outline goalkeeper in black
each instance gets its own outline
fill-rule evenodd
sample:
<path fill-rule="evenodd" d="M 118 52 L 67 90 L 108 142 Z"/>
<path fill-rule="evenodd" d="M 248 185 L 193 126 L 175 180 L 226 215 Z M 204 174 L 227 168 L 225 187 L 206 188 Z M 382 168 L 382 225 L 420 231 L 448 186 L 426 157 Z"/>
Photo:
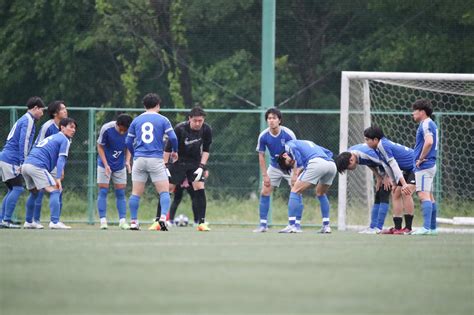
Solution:
<path fill-rule="evenodd" d="M 206 210 L 205 179 L 207 174 L 206 167 L 209 157 L 209 152 L 212 141 L 212 128 L 204 122 L 206 114 L 202 108 L 198 107 L 193 107 L 188 114 L 188 120 L 180 123 L 175 126 L 174 130 L 178 139 L 180 156 L 177 161 L 170 161 L 169 159 L 171 152 L 171 144 L 168 142 L 165 148 L 164 160 L 170 173 L 170 192 L 174 191 L 177 185 L 181 184 L 186 177 L 194 190 L 191 196 L 194 215 L 198 220 L 197 231 L 211 231 L 205 220 Z M 155 222 L 157 223 L 162 212 L 159 203 Z M 154 230 L 159 229 L 159 225 L 154 223 L 149 230 Z"/>

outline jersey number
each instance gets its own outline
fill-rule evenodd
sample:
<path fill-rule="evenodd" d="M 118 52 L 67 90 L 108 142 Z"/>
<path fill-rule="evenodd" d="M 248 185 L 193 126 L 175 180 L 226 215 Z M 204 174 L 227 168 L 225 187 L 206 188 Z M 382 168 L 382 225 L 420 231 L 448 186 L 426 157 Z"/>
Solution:
<path fill-rule="evenodd" d="M 123 151 L 120 151 L 114 150 L 114 153 L 112 155 L 116 160 L 120 155 L 122 152 Z"/>
<path fill-rule="evenodd" d="M 50 137 L 48 137 L 44 139 L 37 144 L 36 147 L 42 147 L 46 145 L 49 141 Z"/>
<path fill-rule="evenodd" d="M 143 124 L 141 128 L 142 134 L 141 138 L 143 142 L 148 144 L 154 141 L 153 129 L 154 130 L 152 123 L 148 122 L 147 122 Z"/>

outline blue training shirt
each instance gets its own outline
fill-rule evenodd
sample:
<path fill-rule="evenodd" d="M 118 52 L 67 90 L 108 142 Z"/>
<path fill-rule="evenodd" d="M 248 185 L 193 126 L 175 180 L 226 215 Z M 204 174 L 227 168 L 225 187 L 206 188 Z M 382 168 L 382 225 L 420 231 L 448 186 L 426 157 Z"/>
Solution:
<path fill-rule="evenodd" d="M 70 144 L 70 140 L 61 132 L 60 132 L 46 138 L 42 141 L 35 145 L 26 159 L 25 163 L 31 164 L 40 168 L 46 169 L 49 173 L 56 167 L 59 157 L 63 156 L 67 157 L 68 155 Z"/>
<path fill-rule="evenodd" d="M 8 134 L 7 139 L 0 156 L 1 160 L 7 163 L 15 165 L 19 165 L 23 164 L 33 144 L 34 137 L 35 131 L 35 119 L 28 111 L 16 122 Z"/>
<path fill-rule="evenodd" d="M 285 148 L 285 152 L 289 154 L 296 162 L 296 166 L 299 168 L 306 168 L 309 161 L 314 158 L 321 158 L 328 161 L 332 161 L 333 153 L 329 150 L 316 144 L 311 141 L 305 140 L 291 140 L 286 143 Z"/>
<path fill-rule="evenodd" d="M 134 155 L 134 159 L 138 157 L 148 157 L 161 158 L 163 157 L 164 143 L 163 138 L 166 133 L 173 145 L 173 151 L 178 152 L 178 147 L 177 138 L 172 126 L 168 119 L 166 117 L 154 112 L 144 112 L 133 120 L 129 128 L 126 142 L 128 147 Z"/>
<path fill-rule="evenodd" d="M 383 166 L 383 162 L 380 158 L 379 156 L 374 149 L 370 148 L 367 144 L 363 143 L 359 144 L 349 147 L 348 151 L 355 154 L 358 158 L 358 163 L 359 165 L 363 165 L 371 167 L 376 167 Z"/>
<path fill-rule="evenodd" d="M 414 165 L 420 157 L 425 141 L 425 137 L 429 135 L 433 136 L 433 144 L 425 158 L 426 160 L 425 162 L 421 163 L 419 167 L 415 167 L 415 172 L 421 170 L 431 168 L 435 166 L 438 147 L 438 130 L 437 126 L 431 118 L 427 118 L 421 122 L 417 130 L 416 137 L 416 142 L 414 150 Z"/>
<path fill-rule="evenodd" d="M 125 165 L 125 160 L 124 156 L 126 147 L 125 140 L 127 136 L 126 134 L 121 134 L 117 131 L 116 126 L 116 121 L 112 121 L 103 125 L 100 131 L 97 143 L 103 146 L 106 159 L 108 164 L 113 172 L 115 172 L 123 169 Z M 105 167 L 99 155 L 98 158 L 98 165 L 103 168 Z"/>
<path fill-rule="evenodd" d="M 60 131 L 59 127 L 55 124 L 54 119 L 49 119 L 51 120 L 46 121 L 41 127 L 34 144 L 36 145 L 37 144 L 46 138 L 52 135 L 60 132 Z"/>
<path fill-rule="evenodd" d="M 266 148 L 268 148 L 270 154 L 271 160 L 271 165 L 274 167 L 279 168 L 277 161 L 278 156 L 285 150 L 285 143 L 291 140 L 296 140 L 296 136 L 292 130 L 284 126 L 280 126 L 280 131 L 277 135 L 273 135 L 270 131 L 270 127 L 261 132 L 258 138 L 258 142 L 257 144 L 256 151 L 264 153 Z"/>
<path fill-rule="evenodd" d="M 376 151 L 382 161 L 388 165 L 390 165 L 391 160 L 395 160 L 402 171 L 413 171 L 413 163 L 414 153 L 413 149 L 407 147 L 397 143 L 392 142 L 387 137 L 383 137 L 380 141 L 377 147 Z"/>

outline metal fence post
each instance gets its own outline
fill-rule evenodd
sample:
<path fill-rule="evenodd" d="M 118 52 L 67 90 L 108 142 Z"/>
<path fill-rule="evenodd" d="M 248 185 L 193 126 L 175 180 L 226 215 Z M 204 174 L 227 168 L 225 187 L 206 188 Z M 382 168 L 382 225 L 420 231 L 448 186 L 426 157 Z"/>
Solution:
<path fill-rule="evenodd" d="M 95 198 L 94 199 L 95 185 L 95 159 L 96 155 L 95 138 L 95 119 L 96 109 L 91 107 L 88 111 L 89 115 L 88 116 L 88 181 L 87 185 L 88 205 L 88 224 L 94 224 Z"/>

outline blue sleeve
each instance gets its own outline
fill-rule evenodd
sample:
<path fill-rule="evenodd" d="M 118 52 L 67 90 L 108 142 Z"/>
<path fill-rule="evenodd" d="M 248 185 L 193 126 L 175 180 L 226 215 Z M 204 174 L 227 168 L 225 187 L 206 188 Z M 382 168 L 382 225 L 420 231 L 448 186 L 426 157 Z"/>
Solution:
<path fill-rule="evenodd" d="M 20 165 L 23 164 L 23 163 L 25 159 L 25 154 L 27 154 L 27 152 L 25 152 L 25 144 L 27 140 L 28 136 L 27 133 L 28 125 L 22 124 L 21 123 L 20 129 L 18 147 L 19 145 L 19 157 Z"/>
<path fill-rule="evenodd" d="M 128 133 L 125 142 L 127 148 L 133 157 L 134 153 L 134 148 L 133 146 L 136 135 L 135 134 L 135 128 L 134 130 L 135 123 L 135 119 L 131 124 L 128 130 Z"/>
<path fill-rule="evenodd" d="M 265 152 L 265 148 L 266 144 L 264 135 L 262 134 L 261 134 L 258 139 L 257 150 L 259 152 Z"/>
<path fill-rule="evenodd" d="M 64 170 L 66 163 L 66 156 L 62 155 L 60 155 L 57 162 L 57 174 L 56 178 L 59 179 L 62 177 L 62 174 Z"/>
<path fill-rule="evenodd" d="M 177 137 L 173 129 L 167 131 L 168 139 L 169 142 L 171 143 L 172 151 L 177 152 L 178 152 L 178 142 Z"/>

